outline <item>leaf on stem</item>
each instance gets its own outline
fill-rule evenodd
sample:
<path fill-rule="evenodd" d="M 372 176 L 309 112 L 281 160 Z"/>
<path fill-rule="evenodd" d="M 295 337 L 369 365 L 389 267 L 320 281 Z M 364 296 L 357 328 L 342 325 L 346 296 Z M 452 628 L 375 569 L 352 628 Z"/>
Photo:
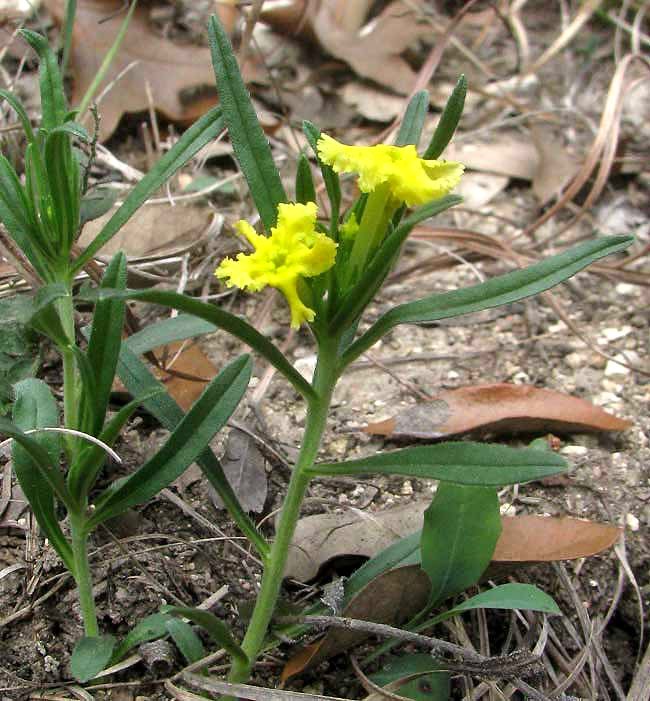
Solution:
<path fill-rule="evenodd" d="M 204 146 L 217 136 L 224 126 L 220 108 L 214 108 L 184 132 L 178 141 L 134 187 L 119 208 L 105 225 L 97 236 L 76 260 L 74 270 L 78 270 L 100 250 L 122 227 L 147 199 Z"/>
<path fill-rule="evenodd" d="M 267 233 L 275 226 L 277 218 L 277 207 L 279 203 L 288 201 L 266 137 L 259 123 L 227 35 L 216 17 L 211 16 L 209 26 L 209 34 L 210 46 L 221 106 L 235 154 L 249 186 L 250 192 Z"/>
<path fill-rule="evenodd" d="M 75 646 L 71 657 L 70 666 L 72 674 L 79 682 L 83 683 L 89 681 L 106 668 L 111 659 L 113 650 L 116 642 L 115 638 L 109 635 L 95 637 L 85 636 L 80 639 Z"/>
<path fill-rule="evenodd" d="M 338 463 L 317 463 L 308 471 L 315 475 L 358 475 L 371 473 L 396 474 L 433 479 L 469 486 L 498 486 L 529 481 L 566 470 L 566 462 L 562 457 L 549 451 L 526 448 L 518 449 L 507 446 L 485 444 L 470 442 L 458 442 L 414 447 L 382 453 L 366 458 Z"/>
<path fill-rule="evenodd" d="M 495 488 L 460 486 L 444 483 L 439 484 L 431 505 L 425 513 L 421 539 L 421 565 L 431 581 L 430 608 L 435 605 L 477 583 L 490 562 L 501 530 L 498 495 Z"/>
<path fill-rule="evenodd" d="M 207 304 L 188 296 L 172 292 L 153 290 L 136 291 L 100 290 L 86 290 L 79 294 L 79 298 L 94 301 L 100 298 L 119 298 L 145 301 L 169 307 L 193 315 L 222 329 L 241 340 L 256 351 L 278 370 L 305 398 L 315 398 L 315 392 L 311 386 L 276 347 L 273 343 L 242 319 L 211 304 Z"/>
<path fill-rule="evenodd" d="M 167 441 L 155 455 L 134 473 L 108 488 L 97 498 L 95 510 L 87 525 L 89 530 L 109 518 L 116 516 L 133 506 L 146 501 L 172 482 L 202 453 L 213 436 L 226 422 L 236 407 L 247 388 L 251 372 L 251 362 L 249 356 L 244 355 L 231 363 L 208 385 L 201 396 L 175 428 Z"/>
<path fill-rule="evenodd" d="M 608 236 L 578 245 L 563 253 L 546 259 L 521 270 L 517 270 L 470 287 L 430 296 L 420 300 L 396 306 L 381 317 L 368 331 L 349 347 L 342 359 L 344 365 L 349 364 L 393 328 L 399 324 L 427 322 L 454 317 L 516 301 L 542 292 L 567 279 L 590 264 L 603 257 L 625 250 L 635 239 L 630 236 Z"/>

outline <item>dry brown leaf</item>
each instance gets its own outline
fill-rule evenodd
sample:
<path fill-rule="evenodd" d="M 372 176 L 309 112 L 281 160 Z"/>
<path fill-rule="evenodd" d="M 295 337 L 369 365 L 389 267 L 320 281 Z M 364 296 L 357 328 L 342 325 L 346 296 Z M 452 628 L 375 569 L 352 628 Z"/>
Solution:
<path fill-rule="evenodd" d="M 176 252 L 199 240 L 207 228 L 211 214 L 207 208 L 194 206 L 173 205 L 166 203 L 141 207 L 100 251 L 99 255 L 110 257 L 122 249 L 130 259 L 163 254 L 172 255 Z M 84 227 L 78 243 L 83 247 L 87 246 L 99 233 L 115 211 L 111 211 L 101 217 L 87 223 Z"/>
<path fill-rule="evenodd" d="M 555 518 L 532 515 L 524 515 L 512 517 L 502 517 L 502 531 L 492 558 L 492 562 L 506 562 L 533 563 L 575 559 L 592 556 L 614 545 L 621 534 L 621 529 L 612 525 L 565 517 Z"/>
<path fill-rule="evenodd" d="M 417 565 L 392 570 L 381 575 L 367 584 L 348 604 L 342 614 L 346 617 L 397 626 L 401 625 L 424 607 L 427 603 L 430 592 L 430 582 L 425 572 Z M 327 659 L 348 649 L 368 637 L 368 633 L 339 628 L 330 628 L 322 639 L 304 648 L 290 659 L 282 673 L 283 681 Z"/>
<path fill-rule="evenodd" d="M 193 121 L 216 103 L 216 92 L 210 100 L 184 102 L 181 94 L 190 92 L 202 86 L 210 86 L 213 91 L 215 80 L 208 48 L 191 45 L 180 45 L 157 35 L 149 23 L 148 10 L 140 5 L 135 11 L 122 44 L 95 98 L 133 62 L 138 63 L 127 71 L 102 99 L 99 108 L 101 117 L 100 138 L 103 142 L 111 135 L 124 113 L 142 111 L 149 108 L 145 83 L 150 85 L 154 106 L 168 118 L 185 123 Z M 94 79 L 105 56 L 113 44 L 124 19 L 123 0 L 79 0 L 73 29 L 70 59 L 70 70 L 73 80 L 72 106 L 77 105 Z M 60 26 L 63 21 L 65 0 L 44 0 L 45 5 Z"/>
<path fill-rule="evenodd" d="M 237 496 L 244 510 L 248 512 L 260 513 L 263 509 L 268 490 L 268 483 L 265 466 L 265 460 L 255 441 L 251 436 L 237 428 L 233 428 L 229 434 L 224 447 L 224 454 L 221 460 L 222 467 L 230 485 Z M 224 508 L 223 501 L 212 485 L 208 485 L 208 495 L 214 506 L 218 509 Z"/>
<path fill-rule="evenodd" d="M 619 431 L 630 427 L 633 423 L 614 416 L 584 400 L 557 392 L 526 385 L 494 384 L 461 388 L 442 392 L 430 401 L 409 407 L 395 417 L 368 425 L 364 430 L 368 433 L 399 438 L 436 439 L 478 430 L 493 433 L 534 432 L 582 432 Z"/>
<path fill-rule="evenodd" d="M 152 367 L 151 371 L 165 386 L 169 393 L 184 411 L 188 410 L 200 395 L 207 384 L 218 372 L 216 368 L 198 345 L 185 342 L 177 342 L 168 345 L 164 349 L 155 351 L 155 355 L 163 367 Z M 116 379 L 113 386 L 113 391 L 123 394 L 126 390 L 120 380 Z M 179 375 L 175 375 L 165 371 L 166 366 Z"/>
<path fill-rule="evenodd" d="M 398 539 L 414 532 L 422 527 L 423 514 L 431 501 L 420 500 L 406 505 L 374 513 L 350 509 L 340 513 L 319 514 L 302 518 L 298 522 L 289 555 L 285 576 L 304 582 L 313 579 L 324 564 L 339 556 L 348 555 L 371 557 Z"/>

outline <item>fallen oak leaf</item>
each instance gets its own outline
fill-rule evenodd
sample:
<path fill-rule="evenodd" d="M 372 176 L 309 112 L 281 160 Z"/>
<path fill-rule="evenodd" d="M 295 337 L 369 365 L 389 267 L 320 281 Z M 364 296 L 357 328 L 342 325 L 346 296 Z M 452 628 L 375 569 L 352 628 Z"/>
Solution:
<path fill-rule="evenodd" d="M 466 387 L 441 392 L 429 401 L 411 406 L 392 418 L 366 426 L 363 430 L 367 433 L 402 439 L 436 439 L 476 431 L 495 434 L 522 432 L 560 432 L 565 433 L 580 432 L 621 431 L 630 427 L 632 422 L 614 416 L 585 400 L 558 392 L 527 385 L 518 385 L 504 383 Z"/>
<path fill-rule="evenodd" d="M 214 77 L 209 48 L 192 45 L 180 45 L 157 35 L 149 22 L 149 15 L 146 7 L 138 6 L 135 10 L 123 41 L 97 93 L 95 98 L 122 73 L 120 79 L 103 97 L 99 106 L 101 118 L 99 138 L 103 142 L 111 135 L 124 113 L 144 111 L 149 107 L 146 84 L 150 86 L 154 106 L 169 119 L 183 123 L 191 123 L 215 104 Z M 72 106 L 78 105 L 94 79 L 106 54 L 113 44 L 120 30 L 124 17 L 122 0 L 79 0 L 73 26 L 70 59 L 70 72 L 73 79 Z M 44 0 L 44 4 L 59 26 L 64 22 L 65 0 Z M 231 12 L 232 8 L 219 4 L 217 12 Z M 205 91 L 199 89 L 208 85 L 212 95 L 207 100 Z M 196 100 L 182 96 L 196 94 Z"/>

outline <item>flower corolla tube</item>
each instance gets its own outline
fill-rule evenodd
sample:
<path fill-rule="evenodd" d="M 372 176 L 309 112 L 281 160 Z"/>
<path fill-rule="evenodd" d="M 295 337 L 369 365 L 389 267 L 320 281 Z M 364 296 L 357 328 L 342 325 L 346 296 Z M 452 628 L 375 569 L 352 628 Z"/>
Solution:
<path fill-rule="evenodd" d="M 246 237 L 255 250 L 251 253 L 239 253 L 235 259 L 225 258 L 214 272 L 216 276 L 225 280 L 227 285 L 257 291 L 268 285 L 276 288 L 283 292 L 289 304 L 291 315 L 291 326 L 297 329 L 304 321 L 312 322 L 316 314 L 301 299 L 297 288 L 300 278 L 320 275 L 332 267 L 335 261 L 337 244 L 325 234 L 316 231 L 317 206 L 313 201 L 305 204 L 281 203 L 278 207 L 277 225 L 271 229 L 271 236 L 259 235 L 248 222 L 241 220 L 237 223 L 238 232 Z"/>
<path fill-rule="evenodd" d="M 382 144 L 371 146 L 351 146 L 340 143 L 328 135 L 323 134 L 318 141 L 318 153 L 321 160 L 332 167 L 335 172 L 340 173 L 353 172 L 359 175 L 358 184 L 361 191 L 367 193 L 371 192 L 381 185 L 386 184 L 393 199 L 411 206 L 423 204 L 446 195 L 457 186 L 464 169 L 463 165 L 454 161 L 428 160 L 418 157 L 415 146 L 409 145 L 400 147 Z"/>

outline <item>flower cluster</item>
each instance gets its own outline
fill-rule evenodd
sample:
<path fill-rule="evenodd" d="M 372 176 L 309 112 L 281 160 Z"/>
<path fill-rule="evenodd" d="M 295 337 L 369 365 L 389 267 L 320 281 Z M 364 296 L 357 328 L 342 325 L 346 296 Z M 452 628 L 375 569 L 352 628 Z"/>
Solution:
<path fill-rule="evenodd" d="M 318 143 L 318 151 L 320 159 L 329 165 L 338 173 L 354 172 L 359 174 L 358 184 L 361 191 L 367 193 L 375 190 L 379 185 L 387 184 L 393 199 L 409 206 L 419 205 L 444 196 L 457 186 L 464 169 L 461 164 L 453 161 L 427 160 L 418 157 L 415 146 L 411 145 L 400 147 L 382 144 L 374 146 L 349 146 L 338 142 L 328 135 L 322 135 Z"/>
<path fill-rule="evenodd" d="M 326 235 L 315 231 L 317 208 L 316 203 L 310 202 L 306 204 L 292 204 L 284 203 L 279 205 L 277 226 L 273 228 L 269 237 L 258 234 L 247 221 L 239 221 L 237 226 L 239 233 L 246 237 L 255 250 L 249 254 L 239 253 L 236 260 L 225 258 L 215 272 L 217 277 L 226 279 L 226 285 L 257 291 L 268 285 L 281 290 L 288 300 L 291 313 L 291 326 L 298 329 L 303 321 L 311 322 L 314 318 L 314 311 L 306 306 L 300 298 L 297 286 L 300 278 L 317 276 L 331 268 L 334 263 L 337 244 Z"/>
<path fill-rule="evenodd" d="M 227 285 L 257 291 L 268 285 L 281 290 L 287 298 L 291 314 L 291 326 L 298 329 L 304 321 L 313 322 L 315 311 L 308 307 L 300 297 L 298 286 L 300 279 L 321 275 L 335 264 L 337 244 L 330 237 L 316 230 L 317 205 L 312 201 L 305 204 L 282 203 L 278 207 L 277 226 L 271 229 L 271 236 L 258 235 L 247 221 L 239 221 L 237 225 L 239 233 L 245 236 L 254 249 L 251 254 L 239 253 L 235 259 L 225 258 L 215 272 L 217 277 L 225 279 Z M 457 162 L 419 159 L 414 146 L 399 147 L 384 145 L 368 147 L 343 145 L 325 134 L 318 140 L 318 152 L 320 159 L 338 173 L 355 172 L 359 174 L 359 188 L 366 193 L 374 192 L 381 186 L 394 206 L 402 205 L 415 206 L 442 197 L 457 186 L 463 171 L 463 166 Z M 351 239 L 361 230 L 353 215 L 340 229 L 344 239 Z"/>

